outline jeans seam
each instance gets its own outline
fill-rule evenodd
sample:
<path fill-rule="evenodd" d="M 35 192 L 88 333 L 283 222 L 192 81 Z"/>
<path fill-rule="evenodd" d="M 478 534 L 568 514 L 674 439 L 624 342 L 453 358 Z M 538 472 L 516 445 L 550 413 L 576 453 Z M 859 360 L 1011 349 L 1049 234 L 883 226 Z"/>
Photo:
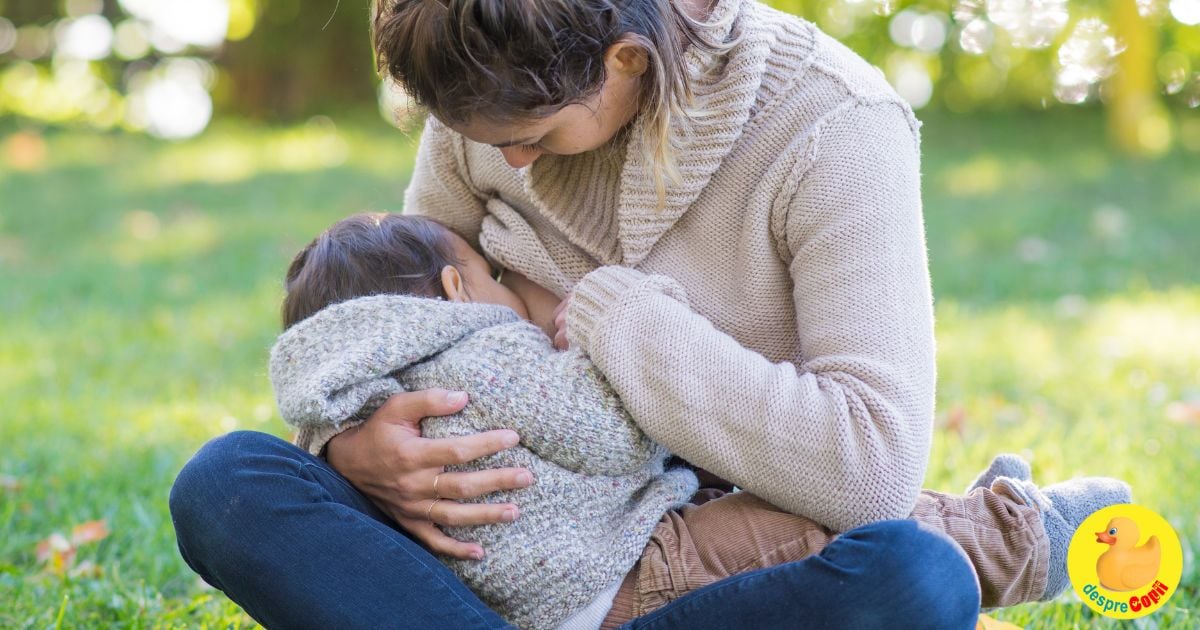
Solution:
<path fill-rule="evenodd" d="M 345 488 L 361 495 L 361 493 L 347 480 L 339 474 L 325 469 L 325 467 L 306 461 L 301 462 L 301 469 L 302 473 L 306 469 L 312 469 L 324 474 L 324 476 L 330 477 Z"/>

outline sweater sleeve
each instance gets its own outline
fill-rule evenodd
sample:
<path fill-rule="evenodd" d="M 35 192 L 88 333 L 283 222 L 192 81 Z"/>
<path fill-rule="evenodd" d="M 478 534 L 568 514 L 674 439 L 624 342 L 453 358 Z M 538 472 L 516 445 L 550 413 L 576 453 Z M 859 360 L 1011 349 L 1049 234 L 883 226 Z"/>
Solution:
<path fill-rule="evenodd" d="M 438 220 L 465 238 L 474 247 L 478 247 L 481 224 L 486 213 L 485 201 L 469 183 L 466 166 L 465 139 L 431 116 L 427 120 L 422 135 L 411 180 L 405 194 L 404 213 L 426 216 Z"/>
<path fill-rule="evenodd" d="M 902 105 L 857 103 L 823 125 L 805 149 L 779 207 L 780 253 L 789 263 L 800 348 L 795 362 L 774 362 L 742 346 L 665 290 L 662 280 L 625 267 L 602 267 L 585 276 L 576 287 L 568 311 L 568 335 L 603 371 L 643 430 L 671 451 L 789 511 L 842 531 L 876 520 L 905 517 L 910 513 L 924 476 L 930 445 L 935 374 L 931 294 L 926 260 L 919 188 L 919 142 L 911 114 Z"/>

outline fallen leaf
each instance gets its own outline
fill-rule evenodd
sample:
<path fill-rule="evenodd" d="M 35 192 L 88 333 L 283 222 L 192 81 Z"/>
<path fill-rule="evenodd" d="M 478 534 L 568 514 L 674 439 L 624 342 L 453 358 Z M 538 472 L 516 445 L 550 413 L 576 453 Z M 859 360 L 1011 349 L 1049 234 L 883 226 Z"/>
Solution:
<path fill-rule="evenodd" d="M 46 564 L 45 570 L 55 575 L 61 576 L 65 574 L 73 564 L 77 548 L 60 533 L 54 532 L 46 539 L 37 544 L 35 554 L 38 561 Z"/>
<path fill-rule="evenodd" d="M 1014 625 L 1014 624 L 994 619 L 986 615 L 981 614 L 978 618 L 976 630 L 1022 630 L 1021 626 Z"/>
<path fill-rule="evenodd" d="M 104 520 L 95 520 L 80 524 L 72 529 L 71 539 L 56 531 L 36 545 L 35 555 L 38 561 L 46 565 L 44 570 L 54 575 L 71 577 L 84 576 L 94 577 L 100 575 L 100 568 L 91 561 L 85 561 L 76 566 L 74 565 L 78 546 L 98 541 L 107 537 L 110 533 Z"/>
<path fill-rule="evenodd" d="M 1200 425 L 1200 402 L 1190 401 L 1176 401 L 1167 405 L 1166 409 L 1166 413 L 1168 420 L 1181 424 L 1190 425 Z"/>
<path fill-rule="evenodd" d="M 81 545 L 102 540 L 110 534 L 105 520 L 94 520 L 76 526 L 72 531 L 71 541 L 76 545 Z"/>

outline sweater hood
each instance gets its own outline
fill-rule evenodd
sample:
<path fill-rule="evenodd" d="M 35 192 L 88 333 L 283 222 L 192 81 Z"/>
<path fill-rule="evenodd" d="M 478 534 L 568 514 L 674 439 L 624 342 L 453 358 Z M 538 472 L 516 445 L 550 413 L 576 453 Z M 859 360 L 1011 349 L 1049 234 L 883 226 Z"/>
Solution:
<path fill-rule="evenodd" d="M 428 298 L 394 295 L 377 295 L 350 300 L 330 306 L 295 325 L 280 335 L 270 353 L 269 373 L 281 415 L 286 422 L 301 430 L 332 424 L 336 427 L 350 419 L 362 419 L 389 397 L 404 390 L 391 375 L 442 352 L 474 332 L 497 325 L 518 321 L 518 315 L 508 307 L 486 304 L 460 303 Z"/>

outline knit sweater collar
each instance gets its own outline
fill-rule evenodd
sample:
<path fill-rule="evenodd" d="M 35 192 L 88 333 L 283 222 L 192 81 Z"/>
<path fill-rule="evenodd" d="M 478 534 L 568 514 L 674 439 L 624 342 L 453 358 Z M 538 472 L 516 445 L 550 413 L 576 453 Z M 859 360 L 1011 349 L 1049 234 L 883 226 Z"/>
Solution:
<path fill-rule="evenodd" d="M 666 183 L 665 207 L 659 208 L 657 190 L 641 146 L 644 118 L 636 119 L 626 137 L 620 136 L 606 146 L 588 153 L 565 156 L 546 155 L 520 172 L 526 190 L 539 212 L 572 242 L 602 263 L 636 266 L 695 201 L 738 140 L 754 106 L 770 48 L 757 38 L 748 38 L 726 53 L 718 56 L 693 48 L 684 54 L 693 92 L 693 109 L 701 114 L 690 121 L 673 120 L 671 130 L 680 181 Z M 750 0 L 719 0 L 700 34 L 711 42 L 725 42 L 739 29 Z"/>

